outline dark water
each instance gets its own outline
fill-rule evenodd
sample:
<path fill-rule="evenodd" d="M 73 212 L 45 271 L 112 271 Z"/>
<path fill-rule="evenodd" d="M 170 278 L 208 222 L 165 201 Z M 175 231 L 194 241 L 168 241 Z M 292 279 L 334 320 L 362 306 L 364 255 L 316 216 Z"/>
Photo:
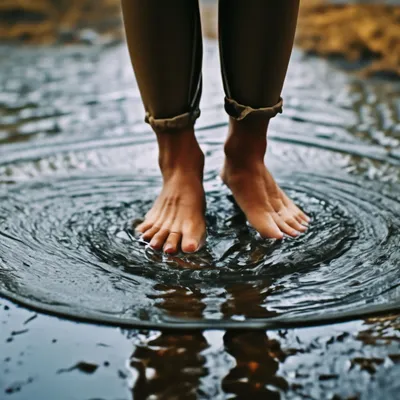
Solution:
<path fill-rule="evenodd" d="M 140 101 L 124 47 L 52 49 L 1 49 L 1 117 L 4 127 L 0 133 L 0 293 L 33 306 L 65 314 L 136 325 L 189 327 L 283 327 L 287 324 L 298 326 L 373 312 L 399 309 L 400 182 L 400 88 L 398 82 L 363 81 L 339 71 L 323 61 L 306 58 L 295 52 L 285 91 L 286 112 L 272 123 L 267 161 L 283 188 L 314 218 L 310 230 L 297 240 L 260 241 L 246 224 L 217 177 L 222 160 L 222 145 L 226 131 L 215 44 L 206 45 L 205 92 L 198 136 L 207 157 L 205 185 L 208 196 L 207 218 L 209 227 L 208 245 L 199 255 L 168 257 L 153 251 L 134 237 L 131 222 L 144 215 L 160 188 L 153 137 L 143 122 Z M 374 393 L 373 398 L 395 398 L 399 343 L 398 321 L 395 317 L 325 327 L 279 331 L 169 333 L 124 331 L 77 324 L 41 316 L 25 324 L 33 315 L 4 301 L 3 326 L 0 335 L 6 355 L 0 383 L 7 395 L 37 398 L 69 388 L 73 394 L 68 398 L 146 398 L 155 393 L 160 398 L 222 398 L 258 396 L 262 398 L 335 398 Z M 44 356 L 40 373 L 32 365 Z M 73 391 L 67 384 L 78 381 Z"/>
<path fill-rule="evenodd" d="M 141 322 L 152 323 L 154 328 L 160 323 L 186 323 L 188 318 L 203 327 L 212 327 L 214 320 L 225 322 L 221 326 L 228 326 L 231 321 L 240 321 L 239 326 L 249 319 L 267 318 L 266 324 L 282 322 L 301 325 L 309 320 L 339 316 L 343 313 L 374 311 L 375 306 L 395 307 L 399 304 L 400 216 L 399 191 L 394 188 L 338 177 L 294 172 L 281 178 L 284 187 L 313 218 L 313 227 L 298 240 L 286 239 L 283 243 L 258 240 L 229 200 L 222 186 L 209 182 L 209 205 L 208 210 L 209 236 L 207 247 L 198 254 L 189 256 L 165 256 L 152 250 L 135 238 L 130 222 L 144 215 L 159 187 L 152 176 L 117 173 L 90 174 L 86 172 L 63 178 L 12 185 L 0 199 L 2 251 L 1 287 L 5 294 L 29 299 L 32 303 L 63 313 L 132 323 Z"/>

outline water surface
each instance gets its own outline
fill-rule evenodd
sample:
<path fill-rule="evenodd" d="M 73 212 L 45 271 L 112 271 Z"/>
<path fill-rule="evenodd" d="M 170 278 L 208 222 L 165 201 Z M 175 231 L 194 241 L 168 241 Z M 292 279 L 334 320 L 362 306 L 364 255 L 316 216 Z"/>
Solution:
<path fill-rule="evenodd" d="M 58 313 L 130 325 L 185 327 L 186 334 L 128 331 L 77 324 L 40 315 L 28 323 L 33 314 L 4 301 L 2 340 L 6 356 L 2 363 L 3 373 L 0 383 L 7 395 L 22 398 L 31 394 L 55 393 L 72 381 L 80 383 L 72 390 L 74 398 L 147 398 L 150 394 L 190 396 L 217 398 L 248 394 L 281 398 L 350 396 L 371 391 L 375 398 L 395 398 L 398 355 L 398 323 L 395 317 L 299 330 L 191 333 L 186 327 L 280 327 L 347 318 L 370 312 L 397 309 L 399 297 L 399 162 L 400 119 L 399 86 L 397 82 L 365 81 L 335 69 L 329 63 L 295 53 L 285 89 L 286 111 L 272 123 L 267 161 L 281 185 L 314 218 L 310 230 L 297 240 L 261 241 L 247 225 L 218 178 L 226 127 L 215 44 L 207 43 L 203 114 L 198 125 L 198 137 L 207 156 L 205 185 L 208 196 L 207 220 L 210 232 L 206 248 L 196 256 L 166 257 L 152 250 L 134 236 L 131 222 L 143 216 L 160 188 L 161 180 L 155 164 L 157 156 L 153 136 L 142 120 L 143 112 L 124 46 L 61 49 L 57 48 L 0 48 L 2 70 L 0 172 L 0 293 L 30 306 Z M 89 377 L 114 383 L 97 389 Z M 40 373 L 32 366 L 46 353 Z M 185 383 L 179 387 L 169 387 L 172 380 Z M 173 371 L 161 365 L 175 365 Z"/>

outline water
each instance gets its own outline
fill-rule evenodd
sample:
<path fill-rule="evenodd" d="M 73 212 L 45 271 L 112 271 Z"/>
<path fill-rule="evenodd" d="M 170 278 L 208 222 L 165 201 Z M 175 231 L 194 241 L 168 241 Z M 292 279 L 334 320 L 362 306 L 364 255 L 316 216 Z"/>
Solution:
<path fill-rule="evenodd" d="M 285 113 L 273 121 L 267 161 L 282 186 L 314 219 L 309 231 L 298 240 L 286 239 L 282 242 L 260 241 L 241 216 L 218 178 L 226 129 L 215 43 L 207 43 L 203 113 L 198 125 L 198 138 L 207 156 L 205 183 L 208 199 L 207 219 L 209 228 L 207 247 L 197 256 L 166 257 L 153 251 L 133 235 L 132 221 L 142 217 L 160 188 L 154 139 L 144 122 L 139 96 L 124 47 L 1 49 L 1 116 L 4 128 L 0 133 L 0 292 L 5 296 L 42 311 L 131 327 L 169 327 L 185 329 L 185 334 L 127 331 L 70 323 L 41 315 L 24 325 L 33 314 L 4 301 L 2 340 L 5 354 L 2 380 L 5 394 L 43 398 L 45 392 L 56 393 L 71 379 L 78 379 L 72 398 L 146 398 L 152 393 L 209 398 L 229 398 L 229 394 L 261 396 L 330 398 L 372 392 L 375 398 L 394 398 L 398 358 L 398 319 L 387 317 L 342 325 L 270 332 L 189 332 L 187 328 L 280 328 L 332 322 L 399 308 L 400 181 L 399 174 L 400 107 L 398 82 L 364 81 L 335 69 L 329 63 L 295 53 L 284 93 L 286 102 Z M 34 364 L 52 345 L 54 350 L 35 374 Z M 90 381 L 90 375 L 113 384 L 95 387 Z M 181 386 L 170 386 L 171 381 L 184 382 Z"/>
<path fill-rule="evenodd" d="M 201 327 L 214 327 L 214 321 L 224 321 L 216 326 L 229 326 L 232 321 L 267 318 L 276 323 L 297 324 L 321 318 L 338 318 L 349 313 L 372 312 L 383 307 L 389 309 L 398 307 L 399 292 L 398 281 L 400 222 L 399 192 L 369 183 L 311 174 L 292 173 L 287 177 L 282 177 L 283 186 L 312 217 L 314 221 L 309 231 L 297 240 L 287 239 L 282 242 L 256 240 L 256 235 L 249 230 L 220 185 L 207 191 L 210 197 L 208 210 L 209 236 L 207 247 L 198 254 L 189 256 L 163 256 L 135 238 L 130 222 L 141 218 L 160 186 L 153 183 L 154 178 L 143 175 L 133 178 L 131 174 L 90 174 L 86 172 L 62 178 L 12 185 L 2 197 L 0 205 L 2 246 L 1 287 L 6 296 L 52 311 L 130 325 L 157 327 L 170 321 L 187 329 L 188 318 Z"/>

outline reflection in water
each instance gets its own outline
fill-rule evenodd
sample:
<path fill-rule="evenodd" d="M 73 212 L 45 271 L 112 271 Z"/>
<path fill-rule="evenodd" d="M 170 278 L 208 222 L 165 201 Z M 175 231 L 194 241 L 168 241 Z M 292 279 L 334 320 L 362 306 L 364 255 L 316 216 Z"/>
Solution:
<path fill-rule="evenodd" d="M 288 387 L 286 380 L 276 375 L 279 368 L 279 363 L 284 361 L 286 357 L 281 349 L 278 341 L 269 339 L 265 332 L 256 331 L 243 333 L 227 332 L 224 337 L 224 342 L 225 350 L 234 357 L 236 361 L 236 365 L 223 380 L 222 385 L 224 392 L 228 394 L 234 394 L 236 399 L 281 399 L 279 391 L 285 391 Z"/>
<path fill-rule="evenodd" d="M 132 356 L 130 365 L 137 370 L 138 376 L 133 391 L 134 399 L 144 399 L 153 394 L 161 399 L 178 398 L 198 398 L 203 386 L 211 386 L 206 382 L 202 382 L 201 378 L 209 376 L 206 350 L 211 346 L 201 332 L 182 334 L 162 333 L 158 337 L 138 346 Z M 286 357 L 277 340 L 269 339 L 265 331 L 242 332 L 228 331 L 223 336 L 224 351 L 233 358 L 233 365 L 221 382 L 222 389 L 229 398 L 245 399 L 251 397 L 257 399 L 280 399 L 279 391 L 287 390 L 288 384 L 282 377 L 277 376 L 279 365 Z M 226 296 L 220 296 L 223 301 L 221 311 L 225 318 L 269 317 L 277 314 L 267 310 L 264 306 L 271 291 L 267 284 L 262 290 L 254 285 L 237 283 L 229 286 Z M 189 318 L 201 318 L 207 306 L 207 298 L 199 289 L 173 285 L 156 285 L 157 295 L 153 296 L 156 306 L 172 317 Z"/>
<path fill-rule="evenodd" d="M 358 332 L 357 339 L 361 341 L 366 345 L 375 345 L 384 344 L 388 345 L 394 343 L 400 343 L 400 318 L 398 314 L 392 314 L 379 317 L 369 318 L 366 319 L 364 324 L 366 328 Z M 394 354 L 395 358 L 400 361 L 400 354 Z"/>
<path fill-rule="evenodd" d="M 201 389 L 200 377 L 210 375 L 206 368 L 205 356 L 201 352 L 210 347 L 203 335 L 201 333 L 188 335 L 162 334 L 157 338 L 136 349 L 131 365 L 138 370 L 140 376 L 135 385 L 134 394 L 140 399 L 143 394 L 156 394 L 161 398 L 195 398 Z M 223 336 L 224 351 L 234 358 L 234 365 L 221 382 L 222 389 L 229 398 L 243 399 L 247 398 L 264 399 L 280 399 L 279 391 L 287 390 L 288 384 L 284 379 L 276 375 L 279 368 L 279 362 L 283 362 L 286 357 L 278 341 L 269 339 L 265 331 L 242 332 L 228 331 Z M 227 294 L 219 297 L 224 299 L 220 309 L 226 319 L 233 317 L 238 319 L 269 317 L 277 314 L 263 306 L 267 301 L 268 296 L 272 291 L 265 281 L 263 288 L 244 283 L 231 284 L 226 290 Z M 154 304 L 165 311 L 172 317 L 200 318 L 207 307 L 207 297 L 199 290 L 180 286 L 156 285 L 155 289 L 162 292 L 153 298 L 160 300 Z M 156 370 L 151 372 L 152 378 L 148 379 L 146 370 Z M 182 384 L 170 385 L 173 378 Z M 171 371 L 175 371 L 172 379 Z"/>
<path fill-rule="evenodd" d="M 348 399 L 357 398 L 398 400 L 398 375 L 400 363 L 400 318 L 395 316 L 382 317 L 331 326 L 275 331 L 252 331 L 247 333 L 216 331 L 178 333 L 138 331 L 127 331 L 71 322 L 35 314 L 3 300 L 0 304 L 2 312 L 0 335 L 1 350 L 0 367 L 0 399 L 5 390 L 20 390 L 10 397 L 20 398 L 69 400 L 73 398 L 82 399 L 178 399 L 193 398 L 223 400 L 233 398 L 246 400 L 254 398 L 295 400 L 308 398 L 325 399 L 328 392 L 331 399 Z M 69 368 L 83 363 L 98 367 L 90 377 L 78 369 L 56 375 L 57 370 Z M 75 384 L 68 387 L 68 391 L 61 390 L 72 378 Z"/>
<path fill-rule="evenodd" d="M 205 297 L 197 287 L 187 287 L 172 285 L 158 284 L 153 288 L 162 293 L 155 295 L 150 295 L 149 297 L 156 300 L 160 299 L 161 302 L 156 301 L 155 306 L 165 310 L 167 314 L 175 317 L 188 318 L 202 318 L 202 313 L 206 306 L 202 301 Z"/>
<path fill-rule="evenodd" d="M 225 317 L 230 318 L 234 317 L 243 319 L 252 318 L 269 318 L 278 314 L 274 311 L 269 311 L 267 308 L 267 298 L 273 291 L 266 281 L 263 281 L 261 285 L 255 285 L 243 283 L 239 283 L 231 285 L 227 288 L 229 295 L 225 303 L 222 305 L 221 310 Z"/>
<path fill-rule="evenodd" d="M 281 393 L 287 391 L 288 383 L 284 378 L 278 375 L 279 365 L 285 361 L 286 357 L 277 340 L 268 338 L 267 334 L 263 331 L 256 331 L 243 333 L 232 331 L 224 333 L 223 342 L 217 354 L 212 354 L 209 350 L 212 344 L 199 332 L 188 332 L 184 334 L 162 333 L 138 345 L 130 359 L 130 367 L 134 369 L 136 377 L 132 390 L 133 399 L 194 399 L 212 396 L 212 393 L 223 392 L 226 398 L 246 399 L 250 398 L 261 399 L 281 399 Z M 224 375 L 220 381 L 213 380 L 212 376 L 217 371 L 211 371 L 210 368 L 219 368 Z M 229 364 L 222 359 L 228 355 L 233 358 Z"/>
<path fill-rule="evenodd" d="M 164 333 L 155 338 L 136 348 L 131 358 L 130 364 L 138 373 L 138 377 L 133 388 L 133 398 L 138 400 L 152 398 L 152 396 L 157 399 L 196 399 L 201 378 L 207 375 L 208 371 L 205 365 L 205 358 L 200 353 L 209 346 L 206 340 L 201 333 L 192 333 L 189 332 L 184 335 L 179 335 Z"/>
<path fill-rule="evenodd" d="M 211 291 L 204 292 L 196 286 L 187 287 L 174 285 L 158 284 L 153 287 L 159 293 L 148 296 L 155 301 L 154 305 L 162 310 L 167 315 L 173 318 L 194 319 L 200 320 L 216 314 L 218 309 L 225 319 L 245 320 L 251 318 L 266 318 L 278 315 L 275 311 L 268 311 L 268 295 L 274 292 L 263 280 L 262 285 L 258 284 L 239 283 L 227 285 L 225 289 L 221 288 L 214 293 Z"/>

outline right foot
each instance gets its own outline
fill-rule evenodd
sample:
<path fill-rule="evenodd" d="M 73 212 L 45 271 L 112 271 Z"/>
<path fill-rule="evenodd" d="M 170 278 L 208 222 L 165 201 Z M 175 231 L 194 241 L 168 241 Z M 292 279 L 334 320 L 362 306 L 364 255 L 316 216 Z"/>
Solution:
<path fill-rule="evenodd" d="M 263 238 L 283 239 L 284 234 L 294 237 L 305 231 L 310 219 L 292 201 L 277 184 L 263 162 L 267 146 L 266 134 L 268 126 L 268 121 L 250 119 L 241 121 L 230 120 L 229 135 L 225 145 L 225 152 L 226 156 L 221 178 L 230 189 L 236 202 L 246 216 L 247 219 Z"/>
<path fill-rule="evenodd" d="M 163 187 L 161 192 L 150 211 L 146 214 L 145 219 L 135 230 L 142 234 L 142 238 L 149 243 L 152 248 L 163 251 L 168 254 L 173 254 L 181 250 L 188 253 L 197 251 L 203 245 L 206 235 L 205 214 L 205 196 L 202 182 L 203 176 L 204 156 L 196 140 L 193 130 L 179 132 L 165 132 L 157 135 L 160 151 L 159 161 L 163 179 Z"/>

